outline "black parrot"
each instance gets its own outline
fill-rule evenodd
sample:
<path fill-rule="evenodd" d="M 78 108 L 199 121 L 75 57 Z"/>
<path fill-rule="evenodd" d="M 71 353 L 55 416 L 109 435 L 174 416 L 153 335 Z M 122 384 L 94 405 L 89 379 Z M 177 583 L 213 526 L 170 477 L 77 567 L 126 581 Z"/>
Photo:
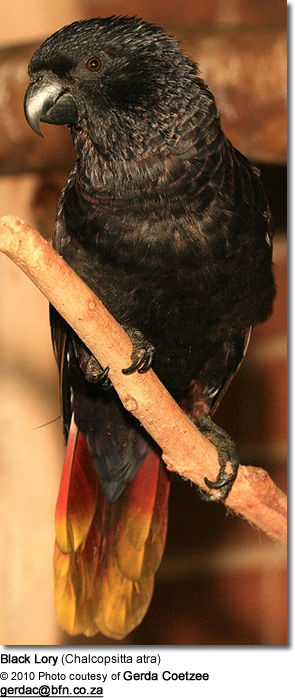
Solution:
<path fill-rule="evenodd" d="M 129 334 L 134 348 L 127 372 L 148 370 L 151 363 L 159 378 L 218 450 L 220 471 L 217 482 L 205 482 L 211 489 L 207 498 L 226 496 L 234 480 L 239 463 L 231 437 L 213 423 L 210 416 L 244 357 L 252 327 L 270 316 L 274 294 L 272 267 L 271 216 L 257 169 L 233 147 L 223 133 L 214 98 L 200 76 L 196 64 L 182 53 L 177 42 L 161 29 L 138 18 L 110 17 L 75 22 L 50 36 L 35 53 L 29 64 L 30 83 L 25 96 L 25 115 L 31 127 L 40 135 L 39 121 L 70 126 L 77 159 L 59 200 L 53 246 L 97 295 Z M 169 481 L 157 446 L 135 419 L 125 412 L 104 370 L 57 312 L 50 308 L 53 343 L 60 373 L 67 452 L 56 513 L 56 605 L 60 624 L 69 634 L 102 632 L 113 638 L 122 638 L 142 620 L 151 599 L 155 573 L 162 556 L 166 534 Z"/>

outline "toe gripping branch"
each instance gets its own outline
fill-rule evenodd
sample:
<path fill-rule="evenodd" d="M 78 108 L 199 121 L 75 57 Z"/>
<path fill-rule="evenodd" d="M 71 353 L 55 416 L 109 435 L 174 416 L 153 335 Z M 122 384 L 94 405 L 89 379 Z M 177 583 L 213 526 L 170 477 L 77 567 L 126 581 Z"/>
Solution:
<path fill-rule="evenodd" d="M 73 340 L 74 352 L 80 368 L 88 382 L 99 385 L 107 392 L 112 386 L 111 382 L 108 376 L 109 369 L 108 365 L 104 370 L 95 357 L 90 353 L 86 347 L 82 346 L 80 342 Z"/>
<path fill-rule="evenodd" d="M 202 434 L 215 446 L 217 450 L 220 469 L 216 481 L 211 481 L 205 477 L 204 481 L 208 488 L 219 491 L 217 497 L 212 493 L 208 493 L 199 488 L 199 493 L 201 498 L 206 501 L 224 500 L 228 495 L 236 478 L 239 465 L 239 460 L 235 444 L 231 437 L 220 427 L 215 424 L 208 415 L 203 415 L 192 420 Z"/>
<path fill-rule="evenodd" d="M 131 356 L 132 363 L 129 367 L 122 369 L 122 374 L 128 375 L 136 371 L 139 373 L 143 373 L 147 372 L 151 365 L 155 354 L 155 348 L 150 342 L 146 340 L 143 334 L 137 329 L 127 327 L 123 325 L 124 329 L 127 333 L 133 344 L 133 350 Z"/>
<path fill-rule="evenodd" d="M 83 373 L 87 381 L 101 386 L 106 391 L 110 389 L 112 385 L 108 375 L 109 369 L 108 365 L 104 370 L 97 360 L 83 344 L 78 339 L 74 338 L 72 340 L 74 354 Z M 124 330 L 126 331 L 132 342 L 133 348 L 131 356 L 131 365 L 126 368 L 122 369 L 122 373 L 127 375 L 135 372 L 142 373 L 147 372 L 151 365 L 155 354 L 155 349 L 153 345 L 145 339 L 143 334 L 137 329 L 127 327 L 123 325 Z"/>

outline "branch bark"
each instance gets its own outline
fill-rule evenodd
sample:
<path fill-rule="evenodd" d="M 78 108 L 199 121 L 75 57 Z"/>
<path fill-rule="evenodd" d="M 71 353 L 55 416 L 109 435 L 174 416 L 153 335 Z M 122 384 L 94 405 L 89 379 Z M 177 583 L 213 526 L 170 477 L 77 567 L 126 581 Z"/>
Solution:
<path fill-rule="evenodd" d="M 195 483 L 205 489 L 204 476 L 211 480 L 215 480 L 219 469 L 216 449 L 197 429 L 173 399 L 152 370 L 145 374 L 123 375 L 122 369 L 130 364 L 131 344 L 129 337 L 94 294 L 66 263 L 33 228 L 18 218 L 5 216 L 0 219 L 0 250 L 10 257 L 26 274 L 42 292 L 77 333 L 103 367 L 109 366 L 109 376 L 125 408 L 135 416 L 162 449 L 162 457 L 168 469 Z M 225 503 L 231 510 L 240 515 L 278 541 L 285 542 L 287 525 L 286 511 L 287 507 L 286 497 L 263 469 L 250 466 L 240 466 L 237 479 Z"/>

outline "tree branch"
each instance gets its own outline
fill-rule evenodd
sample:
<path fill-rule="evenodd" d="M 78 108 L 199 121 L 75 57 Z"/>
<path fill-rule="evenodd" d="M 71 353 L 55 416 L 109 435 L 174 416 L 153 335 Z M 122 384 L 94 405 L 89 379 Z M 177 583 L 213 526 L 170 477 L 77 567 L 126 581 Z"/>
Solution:
<path fill-rule="evenodd" d="M 162 449 L 162 457 L 169 470 L 174 471 L 205 489 L 204 476 L 211 480 L 216 479 L 219 469 L 216 449 L 197 429 L 173 399 L 152 370 L 145 374 L 123 375 L 122 369 L 130 364 L 131 344 L 129 337 L 100 301 L 59 255 L 55 252 L 37 232 L 19 218 L 5 216 L 0 219 L 0 250 L 9 256 L 26 274 L 42 292 L 71 326 L 103 367 L 109 366 L 109 377 L 125 408 L 135 416 Z M 226 506 L 252 523 L 273 538 L 281 542 L 286 541 L 286 497 L 263 469 L 250 466 L 240 466 L 237 479 L 225 502 Z"/>

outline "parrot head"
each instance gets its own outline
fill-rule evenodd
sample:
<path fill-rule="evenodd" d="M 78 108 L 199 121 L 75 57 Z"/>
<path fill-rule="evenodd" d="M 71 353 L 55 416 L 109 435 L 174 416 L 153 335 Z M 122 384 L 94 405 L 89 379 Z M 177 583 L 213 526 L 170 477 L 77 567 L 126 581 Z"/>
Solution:
<path fill-rule="evenodd" d="M 29 66 L 30 83 L 25 95 L 24 104 L 26 119 L 37 135 L 41 135 L 39 122 L 70 125 L 74 137 L 78 133 L 88 136 L 100 152 L 106 150 L 118 156 L 118 149 L 125 150 L 130 146 L 136 151 L 143 150 L 143 142 L 153 141 L 154 147 L 163 150 L 175 135 L 174 122 L 185 119 L 186 107 L 186 98 L 191 101 L 192 96 L 191 85 L 198 89 L 196 65 L 179 51 L 177 41 L 166 35 L 161 28 L 144 22 L 140 18 L 112 17 L 83 20 L 64 27 L 45 40 L 32 57 Z"/>

